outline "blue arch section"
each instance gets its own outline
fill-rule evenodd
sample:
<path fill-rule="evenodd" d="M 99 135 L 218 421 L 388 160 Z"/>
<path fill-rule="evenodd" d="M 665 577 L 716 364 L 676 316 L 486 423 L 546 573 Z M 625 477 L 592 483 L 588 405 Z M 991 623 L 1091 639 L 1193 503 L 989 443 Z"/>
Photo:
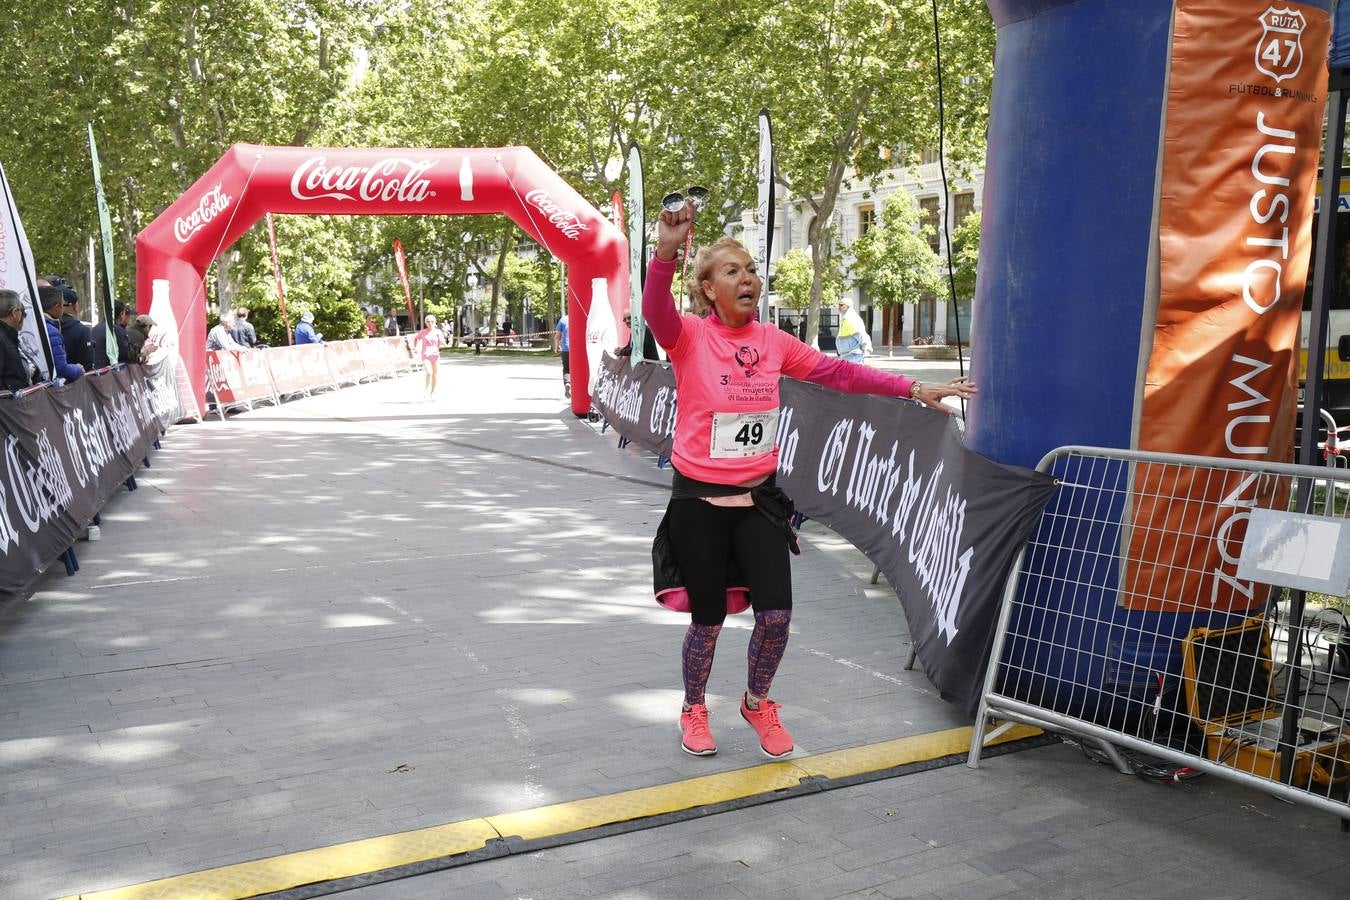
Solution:
<path fill-rule="evenodd" d="M 1033 467 L 1048 450 L 1067 444 L 1129 447 L 1144 303 L 1172 4 L 1167 0 L 990 0 L 989 6 L 999 27 L 989 136 L 980 267 L 972 333 L 972 374 L 982 392 L 970 406 L 967 445 L 1000 462 Z"/>

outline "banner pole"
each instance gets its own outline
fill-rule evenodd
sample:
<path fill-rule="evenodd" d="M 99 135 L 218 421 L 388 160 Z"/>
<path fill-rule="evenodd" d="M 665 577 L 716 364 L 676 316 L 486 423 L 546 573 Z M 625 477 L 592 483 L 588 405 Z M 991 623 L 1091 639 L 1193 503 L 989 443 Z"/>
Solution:
<path fill-rule="evenodd" d="M 1313 466 L 1318 436 L 1326 338 L 1337 243 L 1338 204 L 1347 100 L 1345 70 L 1333 70 L 1331 88 L 1327 101 L 1320 215 L 1313 258 L 1313 280 L 1301 427 L 1301 439 L 1297 458 L 1300 465 Z M 1286 661 L 1291 682 L 1287 685 L 1281 737 L 1281 781 L 1293 782 L 1298 717 L 1303 691 L 1301 664 L 1302 635 L 1306 596 L 1302 589 L 1291 589 L 1287 614 L 1289 634 Z M 1312 483 L 1310 479 L 1298 479 L 1298 490 L 1295 509 L 1302 512 L 1310 509 Z"/>
<path fill-rule="evenodd" d="M 280 309 L 285 330 L 286 342 L 288 346 L 292 344 L 292 334 L 284 294 L 284 283 L 279 261 L 274 220 L 272 215 L 269 211 L 266 215 L 270 252 Z"/>

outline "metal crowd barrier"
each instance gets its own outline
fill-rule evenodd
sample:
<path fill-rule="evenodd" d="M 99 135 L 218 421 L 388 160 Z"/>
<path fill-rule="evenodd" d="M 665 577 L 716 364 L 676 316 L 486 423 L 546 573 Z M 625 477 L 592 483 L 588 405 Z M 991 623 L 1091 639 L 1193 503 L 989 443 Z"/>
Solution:
<path fill-rule="evenodd" d="M 1058 481 L 1055 494 L 1008 580 L 967 764 L 977 768 L 984 743 L 1018 721 L 1065 734 L 1124 773 L 1149 774 L 1170 764 L 1173 773 L 1208 773 L 1349 819 L 1350 731 L 1350 623 L 1346 598 L 1309 593 L 1307 608 L 1289 588 L 1236 576 L 1246 534 L 1269 508 L 1307 514 L 1298 527 L 1322 534 L 1350 529 L 1350 471 L 1329 454 L 1326 466 L 1312 467 L 1083 447 L 1063 447 L 1048 454 L 1037 467 Z M 1350 564 L 1350 560 L 1308 554 L 1286 569 L 1309 577 Z M 1293 509 L 1304 488 L 1309 499 L 1303 510 Z"/>

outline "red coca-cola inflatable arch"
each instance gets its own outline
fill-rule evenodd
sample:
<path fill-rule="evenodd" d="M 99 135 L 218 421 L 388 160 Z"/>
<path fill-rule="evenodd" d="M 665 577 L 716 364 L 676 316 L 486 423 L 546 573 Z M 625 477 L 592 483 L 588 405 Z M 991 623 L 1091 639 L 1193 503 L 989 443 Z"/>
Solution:
<path fill-rule="evenodd" d="M 139 310 L 154 315 L 158 324 L 174 332 L 198 401 L 204 400 L 206 324 L 204 278 L 209 265 L 265 214 L 432 215 L 504 213 L 567 266 L 573 410 L 580 416 L 589 411 L 589 365 L 586 342 L 612 348 L 627 340 L 620 313 L 629 299 L 626 238 L 528 148 L 426 149 L 334 149 L 236 144 L 196 183 L 143 230 L 137 240 L 137 294 Z"/>

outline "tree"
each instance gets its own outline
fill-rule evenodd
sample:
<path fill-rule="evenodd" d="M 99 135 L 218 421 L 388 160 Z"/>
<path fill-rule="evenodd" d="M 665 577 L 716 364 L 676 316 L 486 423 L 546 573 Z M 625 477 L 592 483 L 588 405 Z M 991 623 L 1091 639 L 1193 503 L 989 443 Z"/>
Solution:
<path fill-rule="evenodd" d="M 773 287 L 781 305 L 800 310 L 806 308 L 811 301 L 814 278 L 814 268 L 812 258 L 802 248 L 795 248 L 776 260 L 773 267 Z M 831 265 L 827 271 L 823 289 L 823 301 L 833 306 L 842 295 L 844 287 L 844 275 L 839 261 L 837 257 L 830 259 Z"/>
<path fill-rule="evenodd" d="M 83 129 L 92 121 L 97 136 L 117 242 L 119 296 L 129 295 L 136 234 L 236 141 L 276 144 L 306 143 L 344 95 L 356 47 L 375 43 L 375 23 L 390 0 L 311 0 L 283 5 L 261 0 L 168 0 L 151 4 L 125 0 L 72 0 L 59 6 L 32 4 L 15 7 L 0 25 L 0 66 L 8 75 L 0 87 L 0 107 L 41 111 L 17 128 L 0 130 L 0 151 L 22 204 L 20 211 L 41 266 L 75 272 L 81 268 L 87 235 L 95 231 L 94 202 Z M 233 255 L 218 267 L 218 287 L 228 306 L 239 279 L 230 274 Z"/>
<path fill-rule="evenodd" d="M 952 262 L 953 278 L 958 299 L 973 301 L 975 295 L 980 239 L 981 214 L 974 211 L 958 224 L 952 235 L 954 251 Z"/>
<path fill-rule="evenodd" d="M 917 303 L 925 293 L 935 293 L 944 290 L 939 257 L 932 251 L 929 241 L 930 226 L 919 227 L 919 211 L 912 197 L 907 191 L 897 190 L 887 198 L 876 225 L 854 243 L 851 248 L 855 258 L 852 271 L 857 281 L 878 304 L 885 306 L 904 302 Z M 893 353 L 893 346 L 888 343 L 888 349 Z"/>
<path fill-rule="evenodd" d="M 922 148 L 937 147 L 936 73 L 931 6 L 926 0 L 777 0 L 773 2 L 689 0 L 672 32 L 684 23 L 713 56 L 718 87 L 735 98 L 725 103 L 720 95 L 685 94 L 679 101 L 735 120 L 738 136 L 725 151 L 739 172 L 754 165 L 743 160 L 754 151 L 753 116 L 759 106 L 767 106 L 775 118 L 776 167 L 781 188 L 809 208 L 807 237 L 815 270 L 808 316 L 808 337 L 816 336 L 828 262 L 833 254 L 833 218 L 844 184 L 870 182 L 892 164 L 890 150 L 913 156 Z M 958 167 L 976 159 L 983 148 L 995 32 L 984 0 L 945 0 L 941 3 L 947 155 Z"/>

